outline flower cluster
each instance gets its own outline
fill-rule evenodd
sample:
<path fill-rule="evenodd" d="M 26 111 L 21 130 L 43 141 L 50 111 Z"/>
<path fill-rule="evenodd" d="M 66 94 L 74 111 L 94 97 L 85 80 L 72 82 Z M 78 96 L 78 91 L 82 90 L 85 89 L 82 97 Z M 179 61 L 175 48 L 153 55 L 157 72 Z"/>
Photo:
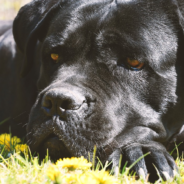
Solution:
<path fill-rule="evenodd" d="M 16 136 L 12 137 L 11 136 L 10 134 L 1 134 L 0 137 L 0 144 L 3 145 L 4 145 L 5 150 L 10 151 L 12 151 L 10 150 L 22 141 L 17 137 Z"/>
<path fill-rule="evenodd" d="M 17 144 L 15 147 L 15 151 L 17 152 L 21 152 L 26 154 L 27 156 L 28 154 L 28 148 L 27 144 Z"/>
<path fill-rule="evenodd" d="M 69 158 L 59 159 L 55 164 L 51 163 L 49 164 L 46 172 L 48 179 L 55 183 L 70 184 L 120 184 L 120 181 L 116 178 L 115 177 L 110 175 L 108 171 L 102 170 L 95 170 L 97 171 L 91 170 L 92 165 L 93 164 L 89 162 L 83 157 L 78 158 L 74 157 L 71 157 L 73 158 Z M 8 154 L 8 155 L 15 152 L 18 153 L 23 153 L 28 156 L 28 146 L 25 144 L 21 144 L 21 139 L 15 136 L 13 136 L 12 138 L 10 134 L 3 134 L 1 135 L 0 136 L 0 151 L 5 150 Z"/>
<path fill-rule="evenodd" d="M 82 157 L 78 158 L 67 158 L 58 160 L 55 164 L 50 165 L 47 171 L 47 175 L 52 181 L 56 183 L 73 184 L 119 184 L 120 182 L 113 176 L 109 175 L 109 173 L 108 172 L 103 170 L 99 171 L 96 171 L 90 170 L 92 164 Z"/>
<path fill-rule="evenodd" d="M 28 146 L 25 144 L 19 144 L 21 143 L 21 139 L 15 136 L 11 137 L 11 135 L 9 134 L 1 134 L 0 137 L 0 142 L 1 148 L 2 146 L 4 150 L 8 152 L 13 152 L 15 149 L 15 152 L 21 152 L 27 154 L 28 154 Z"/>
<path fill-rule="evenodd" d="M 87 171 L 86 171 L 80 174 L 75 174 L 64 177 L 64 179 L 62 180 L 66 181 L 67 184 L 120 184 L 120 182 L 113 176 L 109 175 L 109 172 L 103 170 L 99 171 L 95 171 L 89 170 Z"/>

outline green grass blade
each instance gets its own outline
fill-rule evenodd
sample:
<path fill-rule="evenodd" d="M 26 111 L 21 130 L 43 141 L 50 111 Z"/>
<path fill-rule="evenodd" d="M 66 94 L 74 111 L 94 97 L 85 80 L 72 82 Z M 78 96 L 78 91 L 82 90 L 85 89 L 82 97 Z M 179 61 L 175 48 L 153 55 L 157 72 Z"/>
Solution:
<path fill-rule="evenodd" d="M 8 121 L 10 118 L 8 118 L 6 119 L 1 122 L 0 121 L 0 125 L 1 125 Z"/>
<path fill-rule="evenodd" d="M 142 159 L 151 153 L 149 152 L 145 154 L 138 159 L 131 165 L 130 166 L 128 169 L 130 170 L 132 167 Z"/>

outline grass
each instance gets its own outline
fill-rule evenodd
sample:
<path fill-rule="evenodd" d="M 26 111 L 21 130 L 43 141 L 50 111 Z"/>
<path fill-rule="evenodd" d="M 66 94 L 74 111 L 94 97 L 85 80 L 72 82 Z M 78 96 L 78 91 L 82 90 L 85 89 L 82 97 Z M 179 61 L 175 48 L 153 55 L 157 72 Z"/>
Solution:
<path fill-rule="evenodd" d="M 32 156 L 27 145 L 22 144 L 21 140 L 17 137 L 13 137 L 9 134 L 2 134 L 0 137 L 0 183 L 15 184 L 30 184 L 28 183 L 40 184 L 44 183 L 45 184 L 148 184 L 149 182 L 142 178 L 136 181 L 136 177 L 129 174 L 130 168 L 124 167 L 123 171 L 119 172 L 114 175 L 111 175 L 112 171 L 107 171 L 109 163 L 107 162 L 102 168 L 100 160 L 94 168 L 94 157 L 91 161 L 88 161 L 82 157 L 78 158 L 69 158 L 61 159 L 54 163 L 50 160 L 48 154 L 46 156 L 44 160 L 40 161 L 39 160 L 38 156 Z M 179 173 L 170 181 L 165 182 L 160 178 L 155 184 L 184 184 L 184 163 L 182 159 L 177 158 L 176 163 L 179 168 Z"/>

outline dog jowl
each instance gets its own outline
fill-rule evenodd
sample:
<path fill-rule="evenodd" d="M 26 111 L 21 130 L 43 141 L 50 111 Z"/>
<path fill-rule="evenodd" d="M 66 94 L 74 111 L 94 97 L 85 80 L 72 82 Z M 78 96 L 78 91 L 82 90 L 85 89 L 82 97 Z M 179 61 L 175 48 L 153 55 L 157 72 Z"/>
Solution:
<path fill-rule="evenodd" d="M 16 52 L 17 57 L 12 57 L 14 61 L 20 64 L 22 79 L 27 84 L 36 85 L 31 96 L 29 90 L 20 98 L 30 99 L 29 119 L 27 125 L 27 137 L 31 150 L 43 153 L 48 147 L 51 157 L 56 158 L 71 156 L 83 156 L 88 157 L 88 153 L 92 154 L 95 144 L 97 148 L 97 154 L 102 161 L 112 160 L 113 167 L 118 166 L 120 154 L 123 154 L 123 158 L 131 164 L 146 153 L 150 152 L 149 156 L 139 161 L 133 168 L 138 175 L 146 175 L 152 171 L 152 163 L 156 166 L 161 176 L 165 179 L 175 176 L 173 170 L 177 169 L 173 159 L 166 150 L 167 145 L 174 135 L 178 133 L 183 124 L 183 75 L 183 28 L 184 24 L 183 20 L 184 6 L 183 2 L 172 0 L 115 0 L 95 1 L 81 0 L 77 1 L 69 0 L 36 0 L 22 7 L 14 21 L 13 28 L 14 38 L 18 48 Z"/>

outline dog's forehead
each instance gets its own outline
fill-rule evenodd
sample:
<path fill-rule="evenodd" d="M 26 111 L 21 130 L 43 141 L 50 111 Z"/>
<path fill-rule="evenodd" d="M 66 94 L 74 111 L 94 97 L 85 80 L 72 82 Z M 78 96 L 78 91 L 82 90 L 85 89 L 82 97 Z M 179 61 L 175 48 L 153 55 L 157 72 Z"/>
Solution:
<path fill-rule="evenodd" d="M 62 32 L 62 37 L 68 37 L 68 33 L 69 34 L 78 30 L 82 27 L 85 27 L 85 30 L 89 30 L 92 31 L 100 29 L 121 29 L 128 32 L 133 31 L 137 32 L 140 27 L 144 28 L 145 24 L 153 24 L 161 21 L 164 23 L 165 16 L 163 10 L 159 12 L 159 8 L 161 8 L 162 4 L 158 7 L 158 0 L 153 1 L 151 0 L 147 1 L 139 0 L 101 0 L 99 1 L 93 0 L 91 1 L 84 1 L 80 4 L 72 9 L 61 9 L 59 13 L 57 14 L 57 18 L 54 18 L 50 27 L 52 33 L 56 32 L 57 33 Z"/>
<path fill-rule="evenodd" d="M 141 45 L 147 45 L 147 43 L 152 51 L 156 44 L 158 49 L 154 50 L 168 48 L 172 49 L 175 45 L 175 42 L 171 41 L 174 30 L 171 30 L 168 22 L 169 20 L 167 13 L 163 11 L 162 3 L 158 8 L 158 4 L 161 0 L 150 1 L 138 0 L 121 0 L 113 1 L 107 0 L 109 1 L 89 1 L 82 3 L 71 11 L 64 11 L 62 8 L 53 21 L 50 27 L 50 32 L 52 39 L 49 40 L 55 42 L 49 45 L 53 46 L 62 43 L 69 39 L 73 46 L 76 44 L 81 45 L 85 44 L 86 40 L 92 35 L 97 38 L 101 37 L 104 41 L 105 36 L 108 35 L 116 37 L 117 35 L 123 39 L 122 42 L 124 42 L 126 46 L 129 45 L 129 47 L 134 46 L 138 48 Z M 168 43 L 174 43 L 170 46 L 165 45 Z M 158 48 L 159 45 L 163 45 L 163 48 Z M 165 34 L 163 30 L 167 30 L 167 34 Z M 160 34 L 157 35 L 159 29 Z"/>

